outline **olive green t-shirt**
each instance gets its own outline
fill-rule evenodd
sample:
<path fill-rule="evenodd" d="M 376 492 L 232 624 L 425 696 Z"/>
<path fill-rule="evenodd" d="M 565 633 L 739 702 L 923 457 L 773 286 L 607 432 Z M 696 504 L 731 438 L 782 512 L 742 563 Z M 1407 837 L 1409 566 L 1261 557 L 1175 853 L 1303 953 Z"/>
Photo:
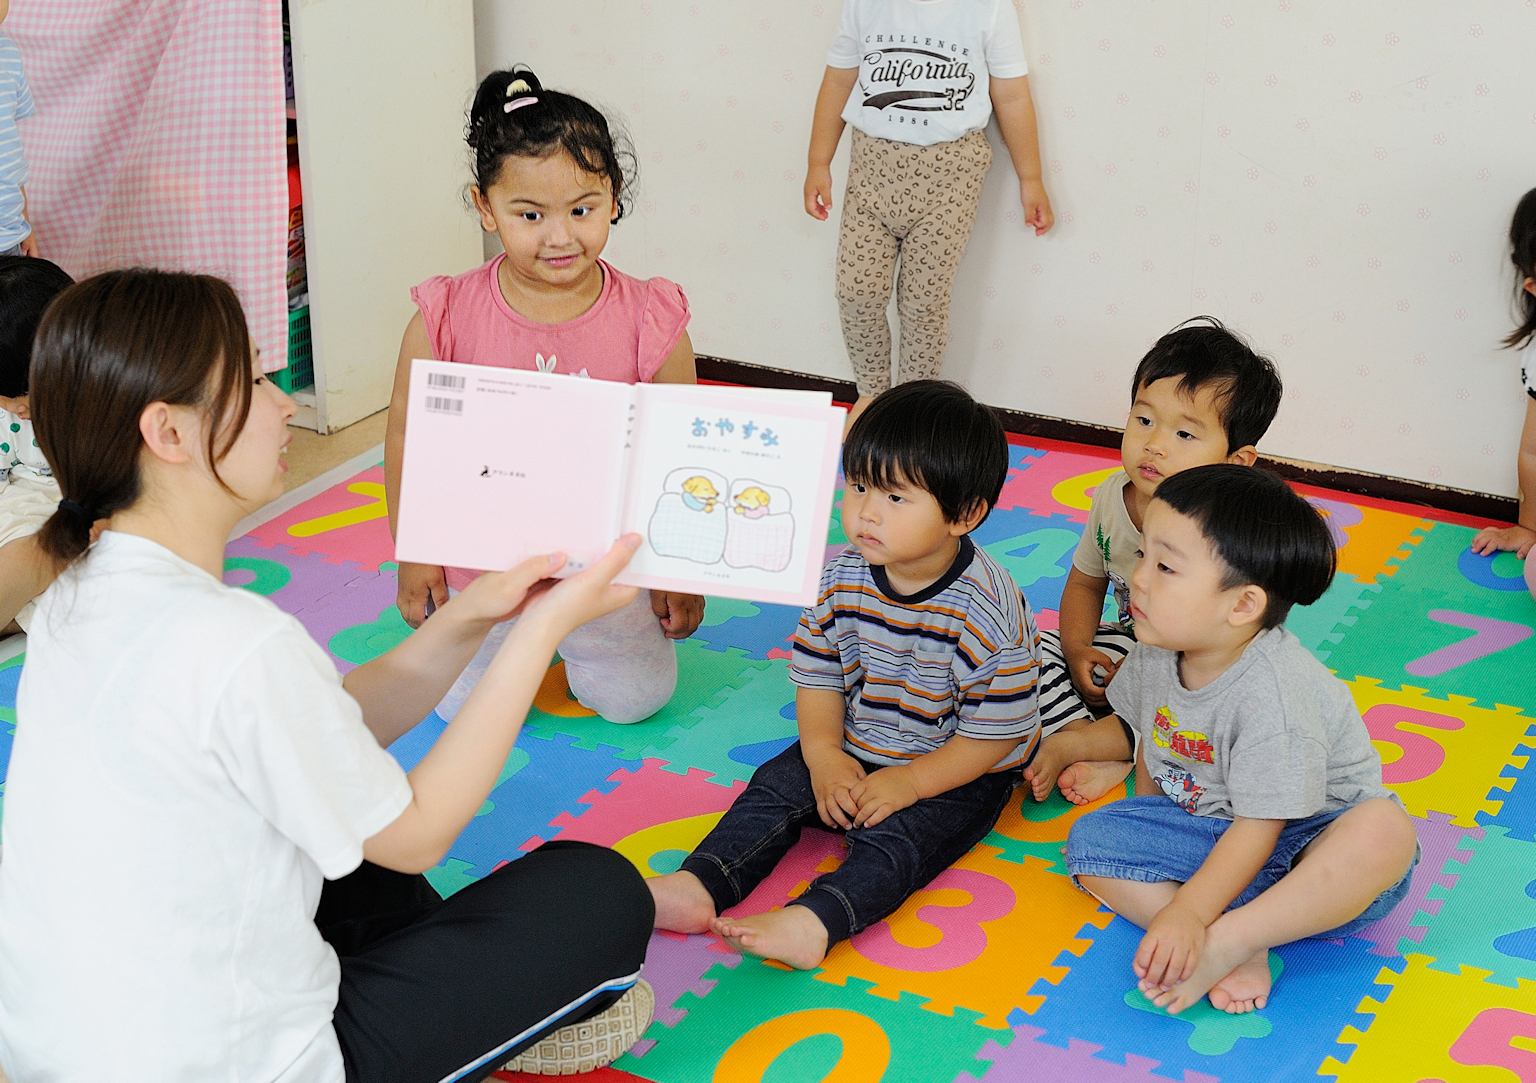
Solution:
<path fill-rule="evenodd" d="M 1132 633 L 1135 625 L 1130 612 L 1129 581 L 1141 554 L 1142 535 L 1132 522 L 1125 504 L 1124 491 L 1129 482 L 1122 468 L 1101 482 L 1094 492 L 1086 528 L 1073 557 L 1073 564 L 1081 574 L 1110 581 L 1114 596 L 1117 616 L 1114 622 L 1122 632 Z"/>

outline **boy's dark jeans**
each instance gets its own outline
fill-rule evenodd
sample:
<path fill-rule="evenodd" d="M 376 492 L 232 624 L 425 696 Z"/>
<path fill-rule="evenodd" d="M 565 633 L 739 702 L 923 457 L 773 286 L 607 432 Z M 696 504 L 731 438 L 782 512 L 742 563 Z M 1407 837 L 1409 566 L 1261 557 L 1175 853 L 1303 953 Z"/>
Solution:
<path fill-rule="evenodd" d="M 983 775 L 972 782 L 900 810 L 876 826 L 855 828 L 845 832 L 850 851 L 839 868 L 817 878 L 794 903 L 810 908 L 827 928 L 829 947 L 889 915 L 989 833 L 1022 776 L 1022 767 Z M 803 826 L 825 827 L 818 813 L 809 771 L 798 742 L 756 770 L 747 788 L 680 868 L 696 875 L 711 894 L 717 914 L 739 903 L 769 874 L 799 838 Z M 859 760 L 870 775 L 882 766 Z"/>

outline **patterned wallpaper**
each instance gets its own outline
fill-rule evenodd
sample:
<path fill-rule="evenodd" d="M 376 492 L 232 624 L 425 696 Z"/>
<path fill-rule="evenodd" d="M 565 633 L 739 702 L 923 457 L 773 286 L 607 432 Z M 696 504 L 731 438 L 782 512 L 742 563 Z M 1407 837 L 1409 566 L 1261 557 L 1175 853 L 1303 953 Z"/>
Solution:
<path fill-rule="evenodd" d="M 1517 197 L 1536 183 L 1536 94 L 1532 94 L 1536 0 L 1337 4 L 1318 1 L 1025 0 L 1020 6 L 1057 228 L 1039 240 L 1022 226 L 1015 179 L 999 144 L 974 237 L 957 281 L 947 373 L 996 405 L 1098 423 L 1123 424 L 1134 363 L 1157 336 L 1188 315 L 1211 312 L 1244 332 L 1279 363 L 1288 391 L 1263 448 L 1266 452 L 1513 496 L 1515 448 L 1524 412 L 1516 355 L 1496 348 L 1511 326 L 1503 234 Z M 527 62 L 551 85 L 586 96 L 628 126 L 640 159 L 639 213 L 615 229 L 606 257 L 628 273 L 676 279 L 691 298 L 696 349 L 730 358 L 851 379 L 831 292 L 837 223 L 811 220 L 800 203 L 811 110 L 840 9 L 838 0 L 475 0 L 480 70 Z M 848 137 L 833 168 L 839 201 Z"/>

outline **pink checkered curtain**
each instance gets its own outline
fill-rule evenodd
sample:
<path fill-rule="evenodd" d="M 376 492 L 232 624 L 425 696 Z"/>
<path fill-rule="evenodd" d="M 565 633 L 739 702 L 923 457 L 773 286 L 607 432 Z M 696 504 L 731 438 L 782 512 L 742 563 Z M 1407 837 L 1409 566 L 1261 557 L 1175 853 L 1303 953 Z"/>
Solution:
<path fill-rule="evenodd" d="M 217 274 L 236 286 L 267 370 L 286 365 L 287 309 L 284 283 L 287 236 L 287 201 L 281 0 L 14 0 L 4 28 L 19 46 L 36 104 L 36 114 L 18 124 L 32 177 L 26 189 L 41 254 L 79 277 L 130 265 Z"/>

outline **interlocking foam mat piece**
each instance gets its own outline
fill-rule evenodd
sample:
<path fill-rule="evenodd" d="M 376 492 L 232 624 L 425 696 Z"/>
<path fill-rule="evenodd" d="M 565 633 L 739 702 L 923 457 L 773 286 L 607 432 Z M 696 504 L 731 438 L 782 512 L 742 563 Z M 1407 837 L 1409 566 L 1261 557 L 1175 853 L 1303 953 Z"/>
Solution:
<path fill-rule="evenodd" d="M 1527 768 L 1536 744 L 1536 611 L 1513 556 L 1478 557 L 1468 549 L 1475 527 L 1416 508 L 1306 488 L 1340 547 L 1340 572 L 1329 594 L 1288 621 L 1300 639 L 1349 684 L 1385 763 L 1385 776 L 1416 818 L 1424 857 L 1398 910 L 1353 939 L 1292 944 L 1274 954 L 1275 992 L 1266 1010 L 1236 1018 L 1205 1008 L 1171 1019 L 1139 997 L 1129 963 L 1140 932 L 1070 886 L 1060 854 L 1069 826 L 1083 812 L 1058 797 L 1037 806 L 1020 790 L 991 835 L 888 919 L 833 950 L 819 971 L 798 974 L 738 955 L 710 937 L 656 934 L 645 970 L 658 995 L 656 1020 L 632 1052 L 590 1080 L 671 1083 L 867 1083 L 1252 1081 L 1336 1078 L 1342 1081 L 1536 1081 L 1536 767 Z M 784 607 L 711 599 L 699 633 L 679 646 L 680 690 L 664 712 L 634 727 L 606 724 L 569 697 L 562 664 L 555 662 L 495 790 L 431 880 L 446 895 L 554 837 L 612 845 L 648 876 L 673 871 L 761 764 L 792 741 L 795 728 L 787 651 L 798 613 Z M 394 607 L 394 568 L 376 466 L 279 515 L 228 546 L 225 581 L 263 594 L 300 619 L 344 671 L 384 652 L 409 633 Z M 1015 443 L 1003 498 L 975 538 L 1015 576 L 1046 627 L 1051 627 L 1093 489 L 1118 463 L 1112 451 L 1038 441 Z M 837 835 L 812 829 L 741 909 L 745 913 L 782 905 L 843 854 Z M 21 657 L 0 664 L 0 772 L 8 759 Z M 434 714 L 391 749 L 410 767 L 444 727 Z M 845 540 L 835 520 L 828 544 Z"/>

